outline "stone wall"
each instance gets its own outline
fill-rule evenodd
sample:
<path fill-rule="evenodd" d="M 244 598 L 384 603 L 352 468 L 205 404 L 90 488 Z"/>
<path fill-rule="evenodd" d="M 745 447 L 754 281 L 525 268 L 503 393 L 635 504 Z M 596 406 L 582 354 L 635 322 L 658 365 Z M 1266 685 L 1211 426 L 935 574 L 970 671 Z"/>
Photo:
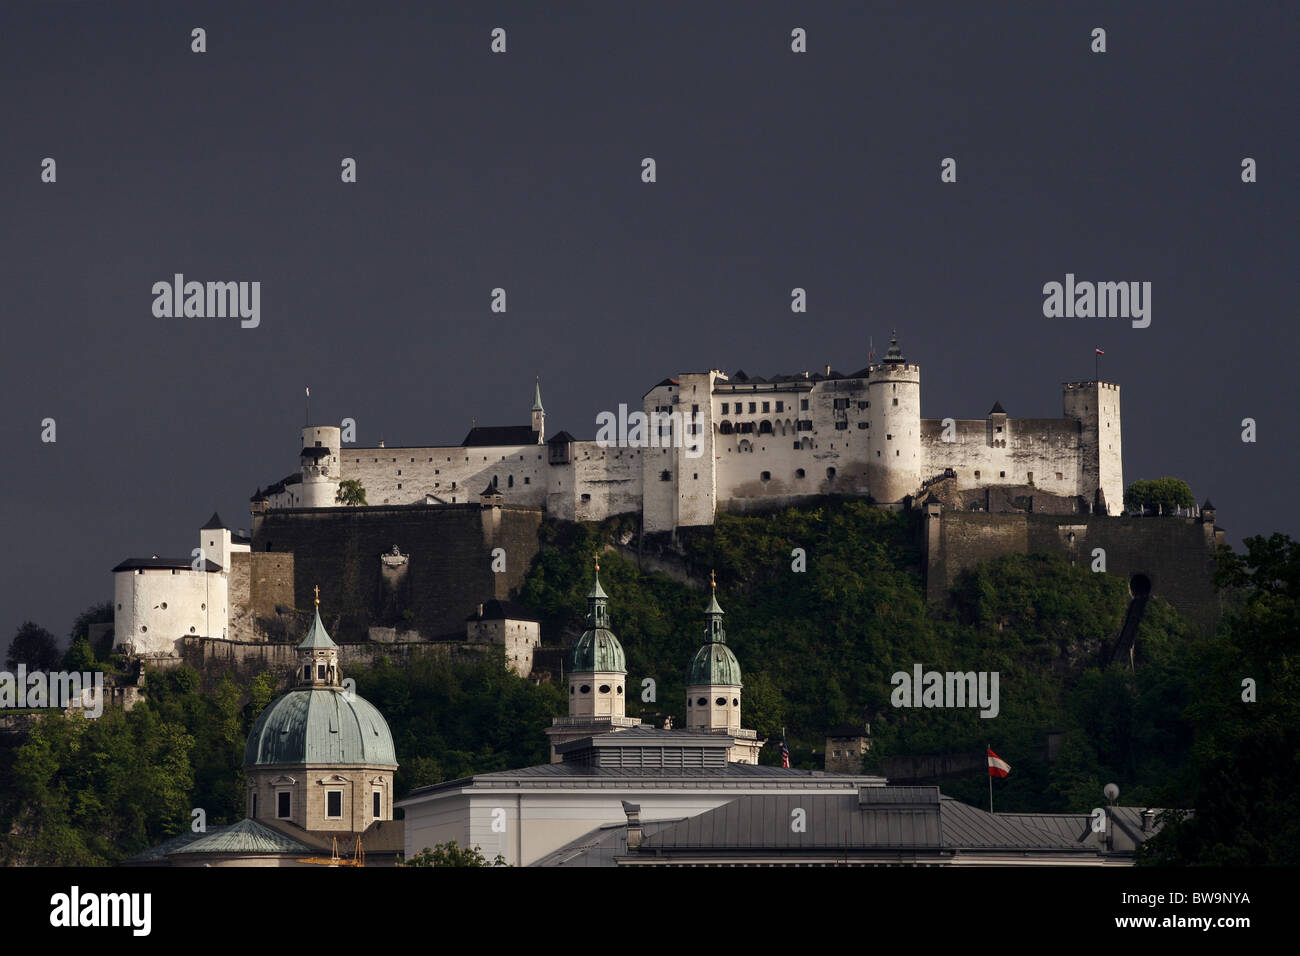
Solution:
<path fill-rule="evenodd" d="M 150 662 L 155 669 L 183 663 L 202 671 L 231 670 L 245 677 L 267 672 L 283 676 L 295 671 L 300 656 L 295 643 L 250 643 L 194 637 L 181 639 L 181 658 L 168 661 L 159 660 Z M 420 657 L 432 657 L 447 660 L 467 660 L 487 652 L 488 647 L 463 641 L 452 642 L 340 643 L 339 648 L 340 669 L 346 679 L 350 670 L 371 668 L 382 658 L 399 661 Z"/>
<path fill-rule="evenodd" d="M 282 609 L 294 608 L 294 557 L 293 553 L 235 552 L 230 555 L 229 592 L 230 621 L 229 632 L 231 639 L 239 641 L 259 641 L 287 637 Z"/>
<path fill-rule="evenodd" d="M 996 514 L 940 511 L 935 515 L 933 507 L 925 520 L 927 599 L 941 601 L 963 570 L 1014 552 L 1059 554 L 1075 565 L 1091 568 L 1094 548 L 1105 550 L 1106 572 L 1123 578 L 1133 588 L 1141 586 L 1140 576 L 1149 582 L 1150 593 L 1164 598 L 1189 620 L 1203 628 L 1213 628 L 1223 609 L 1213 579 L 1215 549 L 1223 543 L 1223 532 L 1201 519 L 1176 517 L 1142 518 L 1091 515 L 1061 516 L 1046 514 Z"/>
<path fill-rule="evenodd" d="M 463 639 L 465 620 L 483 600 L 515 597 L 538 549 L 537 532 L 542 516 L 540 509 L 470 505 L 414 505 L 362 508 L 326 508 L 268 512 L 255 518 L 253 551 L 288 552 L 294 557 L 296 607 L 312 607 L 314 585 L 320 587 L 322 613 L 336 642 L 360 642 L 372 625 L 415 629 L 428 638 Z M 408 560 L 402 592 L 394 601 L 383 593 L 381 556 L 390 554 L 395 545 Z M 505 572 L 493 573 L 493 550 L 505 550 Z"/>

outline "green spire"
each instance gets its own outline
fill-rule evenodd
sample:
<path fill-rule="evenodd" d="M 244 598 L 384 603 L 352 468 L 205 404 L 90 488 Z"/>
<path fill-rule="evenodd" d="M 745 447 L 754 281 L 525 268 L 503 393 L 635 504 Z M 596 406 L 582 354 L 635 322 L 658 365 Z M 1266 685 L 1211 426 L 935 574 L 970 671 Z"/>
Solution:
<path fill-rule="evenodd" d="M 599 560 L 598 555 L 595 559 L 595 576 L 593 585 L 587 596 L 589 608 L 587 618 L 587 628 L 609 628 L 608 607 L 608 596 L 601 586 L 599 579 Z"/>
<path fill-rule="evenodd" d="M 535 392 L 531 411 L 544 411 L 540 393 L 540 381 L 539 377 L 535 383 Z"/>
<path fill-rule="evenodd" d="M 722 623 L 723 611 L 717 601 L 716 596 L 716 575 L 712 570 L 710 574 L 711 584 L 711 593 L 709 605 L 704 612 L 707 620 L 706 629 L 706 634 L 710 642 L 719 643 L 725 643 L 725 630 Z"/>
<path fill-rule="evenodd" d="M 327 632 L 319 614 L 319 589 L 317 585 L 314 589 L 315 595 L 315 618 L 304 639 L 299 643 L 298 648 L 307 650 L 333 648 L 338 647 Z"/>

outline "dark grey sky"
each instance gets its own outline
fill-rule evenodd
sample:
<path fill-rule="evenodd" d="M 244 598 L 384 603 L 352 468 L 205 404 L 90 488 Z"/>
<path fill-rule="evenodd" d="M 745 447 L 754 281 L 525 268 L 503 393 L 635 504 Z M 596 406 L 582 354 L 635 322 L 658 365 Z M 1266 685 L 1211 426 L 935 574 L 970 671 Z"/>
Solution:
<path fill-rule="evenodd" d="M 906 355 L 922 364 L 924 416 L 982 417 L 997 398 L 1013 417 L 1059 416 L 1061 381 L 1093 377 L 1093 347 L 1104 347 L 1103 377 L 1122 384 L 1125 480 L 1175 474 L 1214 499 L 1229 537 L 1300 531 L 1293 500 L 1297 461 L 1297 6 L 1292 3 L 1091 3 L 1069 12 L 1040 3 L 471 4 L 223 3 L 5 3 L 0 10 L 0 253 L 5 309 L 0 434 L 5 452 L 0 503 L 7 553 L 0 585 L 0 643 L 29 617 L 64 637 L 77 611 L 112 594 L 111 567 L 127 556 L 189 554 L 198 527 L 215 508 L 234 526 L 248 526 L 247 496 L 294 469 L 305 384 L 311 384 L 315 420 L 357 419 L 360 443 L 457 443 L 471 424 L 525 423 L 534 375 L 541 375 L 549 427 L 592 437 L 596 412 L 632 402 L 666 374 L 713 367 L 762 375 L 824 366 L 856 370 L 896 325 Z M 1152 326 L 1135 330 L 1123 319 L 1044 319 L 1041 287 L 1070 271 L 1082 279 L 1152 281 Z M 235 319 L 153 318 L 151 286 L 179 271 L 192 279 L 261 281 L 261 327 L 243 331 Z M 808 314 L 789 312 L 792 287 L 808 289 Z M 340 183 L 342 157 L 358 159 L 358 184 Z M 791 28 L 808 30 L 808 54 L 790 53 Z M 491 55 L 489 32 L 505 27 L 509 53 Z M 940 184 L 939 162 L 957 158 L 958 183 Z M 505 287 L 510 311 L 493 316 L 488 294 Z M 1094 26 L 1107 28 L 1108 53 L 1088 51 Z M 208 53 L 190 53 L 192 27 L 207 29 Z M 658 183 L 640 182 L 640 159 L 657 159 Z M 1244 156 L 1258 160 L 1259 183 L 1240 182 Z M 1242 418 L 1258 419 L 1258 443 L 1240 441 Z M 40 182 L 42 158 L 57 159 L 57 184 Z M 40 442 L 43 418 L 57 419 L 57 444 Z"/>

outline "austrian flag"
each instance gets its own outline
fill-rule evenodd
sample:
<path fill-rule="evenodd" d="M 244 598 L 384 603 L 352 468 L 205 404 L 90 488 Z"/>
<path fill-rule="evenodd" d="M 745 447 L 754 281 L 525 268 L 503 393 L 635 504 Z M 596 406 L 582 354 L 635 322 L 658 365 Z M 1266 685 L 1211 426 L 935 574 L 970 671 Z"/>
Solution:
<path fill-rule="evenodd" d="M 988 772 L 991 777 L 1004 778 L 1008 776 L 1011 768 L 1009 764 L 1000 758 L 989 748 L 987 750 Z"/>

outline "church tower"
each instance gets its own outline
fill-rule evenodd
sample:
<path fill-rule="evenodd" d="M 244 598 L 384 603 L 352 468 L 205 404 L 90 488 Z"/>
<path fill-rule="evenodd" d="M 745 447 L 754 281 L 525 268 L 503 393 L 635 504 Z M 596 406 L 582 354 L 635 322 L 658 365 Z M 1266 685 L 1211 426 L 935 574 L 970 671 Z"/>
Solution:
<path fill-rule="evenodd" d="M 705 642 L 696 653 L 688 669 L 686 677 L 687 729 L 733 736 L 737 740 L 727 757 L 732 762 L 756 764 L 762 744 L 755 732 L 741 728 L 741 670 L 736 656 L 726 644 L 726 635 L 722 620 L 724 613 L 716 599 L 716 577 L 711 573 L 711 597 L 705 612 L 706 622 Z"/>
<path fill-rule="evenodd" d="M 595 562 L 595 579 L 588 597 L 586 628 L 570 654 L 568 682 L 569 704 L 567 718 L 553 718 L 553 726 L 545 731 L 551 742 L 552 762 L 560 761 L 555 746 L 582 737 L 639 726 L 641 722 L 638 718 L 627 718 L 625 711 L 626 666 L 624 652 L 617 638 L 609 628 L 608 597 L 599 580 L 599 558 Z"/>
<path fill-rule="evenodd" d="M 537 443 L 540 445 L 545 443 L 545 413 L 540 394 L 540 382 L 539 377 L 535 384 L 535 393 L 531 409 L 531 429 L 537 433 Z"/>
<path fill-rule="evenodd" d="M 255 722 L 246 743 L 244 762 L 247 790 L 247 817 L 253 820 L 265 820 L 310 831 L 363 834 L 377 823 L 393 820 L 394 776 L 397 764 L 391 731 L 376 707 L 343 686 L 339 665 L 339 649 L 326 630 L 319 614 L 319 591 L 317 587 L 315 618 L 297 649 L 298 655 L 293 688 L 267 705 Z"/>

